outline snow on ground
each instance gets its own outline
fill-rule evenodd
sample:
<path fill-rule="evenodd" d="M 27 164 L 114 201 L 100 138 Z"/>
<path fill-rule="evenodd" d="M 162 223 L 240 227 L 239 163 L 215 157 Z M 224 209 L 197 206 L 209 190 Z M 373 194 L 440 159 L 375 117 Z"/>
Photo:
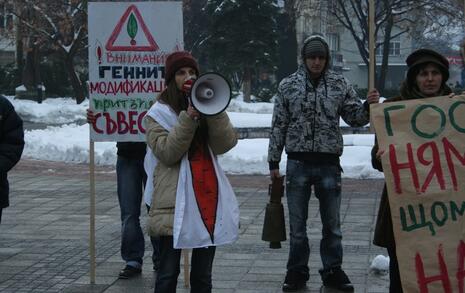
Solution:
<path fill-rule="evenodd" d="M 46 99 L 40 104 L 32 101 L 12 99 L 14 97 L 7 97 L 13 104 L 18 112 L 25 121 L 38 122 L 53 125 L 41 130 L 26 130 L 25 135 L 26 144 L 23 157 L 44 160 L 59 161 L 81 163 L 88 162 L 89 144 L 89 126 L 85 122 L 85 111 L 88 107 L 88 100 L 77 106 L 74 100 L 68 98 Z M 221 166 L 228 174 L 268 174 L 267 152 L 268 144 L 268 139 L 245 139 L 239 141 L 236 147 L 219 158 Z M 343 176 L 349 178 L 382 178 L 383 174 L 371 168 L 370 153 L 374 138 L 372 134 L 344 135 L 345 146 L 344 153 L 341 158 L 341 164 L 344 171 Z M 246 103 L 238 99 L 233 99 L 227 110 L 232 122 L 235 127 L 270 127 L 273 105 L 269 103 Z M 116 144 L 112 142 L 95 142 L 95 163 L 104 165 L 115 164 L 116 160 Z M 280 169 L 284 172 L 286 157 L 283 153 Z"/>
<path fill-rule="evenodd" d="M 389 271 L 389 266 L 390 258 L 387 256 L 381 255 L 377 255 L 372 261 L 370 266 L 370 270 L 374 272 L 376 274 L 387 274 Z"/>
<path fill-rule="evenodd" d="M 75 101 L 69 98 L 62 98 L 46 99 L 40 104 L 34 101 L 26 100 L 17 100 L 10 96 L 6 96 L 13 104 L 17 112 L 20 113 L 21 117 L 26 121 L 38 123 L 53 124 L 58 124 L 71 123 L 80 120 L 84 121 L 85 117 L 85 111 L 89 106 L 88 100 L 86 100 L 78 106 Z"/>

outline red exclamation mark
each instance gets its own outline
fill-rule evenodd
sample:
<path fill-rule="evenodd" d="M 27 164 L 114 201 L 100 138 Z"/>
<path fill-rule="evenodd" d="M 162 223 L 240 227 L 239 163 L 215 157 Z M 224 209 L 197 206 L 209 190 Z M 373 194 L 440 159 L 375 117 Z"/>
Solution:
<path fill-rule="evenodd" d="M 102 55 L 102 50 L 100 46 L 98 44 L 96 51 L 97 56 L 98 60 L 98 63 L 100 64 L 103 62 L 101 61 Z"/>

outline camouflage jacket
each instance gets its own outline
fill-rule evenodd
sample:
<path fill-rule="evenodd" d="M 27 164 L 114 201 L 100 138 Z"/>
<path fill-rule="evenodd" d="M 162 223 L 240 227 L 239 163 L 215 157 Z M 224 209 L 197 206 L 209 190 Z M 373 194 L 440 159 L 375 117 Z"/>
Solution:
<path fill-rule="evenodd" d="M 301 65 L 296 72 L 281 81 L 279 85 L 277 97 L 275 103 L 269 143 L 268 158 L 271 167 L 280 161 L 283 148 L 286 147 L 286 153 L 322 153 L 340 156 L 343 150 L 343 139 L 339 124 L 340 116 L 349 125 L 355 127 L 363 126 L 369 122 L 368 107 L 364 106 L 351 85 L 343 76 L 332 71 L 326 71 L 320 80 L 316 89 L 311 83 L 304 65 Z"/>

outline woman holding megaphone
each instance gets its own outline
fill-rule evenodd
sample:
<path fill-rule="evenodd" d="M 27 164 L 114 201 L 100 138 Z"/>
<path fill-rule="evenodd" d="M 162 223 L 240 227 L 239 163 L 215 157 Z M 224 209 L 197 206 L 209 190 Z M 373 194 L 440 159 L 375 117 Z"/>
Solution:
<path fill-rule="evenodd" d="M 182 248 L 192 248 L 191 271 L 190 278 L 191 292 L 211 292 L 212 288 L 211 272 L 216 246 L 234 242 L 238 235 L 239 210 L 234 193 L 224 173 L 218 164 L 216 156 L 226 152 L 236 145 L 237 137 L 227 114 L 223 111 L 217 115 L 209 116 L 202 115 L 191 104 L 189 97 L 192 83 L 199 75 L 198 63 L 189 52 L 174 52 L 167 57 L 165 67 L 165 80 L 167 86 L 147 113 L 146 120 L 146 134 L 148 149 L 145 165 L 149 180 L 147 184 L 152 190 L 152 202 L 149 214 L 148 229 L 150 236 L 160 236 L 160 264 L 155 285 L 155 293 L 163 293 L 176 292 L 177 280 L 180 271 L 179 265 Z"/>

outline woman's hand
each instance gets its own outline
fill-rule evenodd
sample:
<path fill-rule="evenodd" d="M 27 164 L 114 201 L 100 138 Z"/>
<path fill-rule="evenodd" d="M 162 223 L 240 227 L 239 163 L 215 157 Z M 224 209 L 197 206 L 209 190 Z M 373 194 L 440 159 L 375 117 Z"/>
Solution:
<path fill-rule="evenodd" d="M 458 95 L 463 96 L 465 96 L 465 91 L 462 92 L 458 94 L 452 93 L 448 95 L 450 97 L 448 98 L 453 98 L 455 96 L 460 96 Z"/>
<path fill-rule="evenodd" d="M 381 149 L 378 149 L 377 154 L 376 152 L 376 156 L 377 160 L 381 160 L 381 156 L 384 155 L 385 151 L 386 150 Z"/>
<path fill-rule="evenodd" d="M 192 120 L 196 121 L 200 119 L 200 114 L 192 105 L 189 100 L 189 104 L 187 109 L 187 113 Z"/>

